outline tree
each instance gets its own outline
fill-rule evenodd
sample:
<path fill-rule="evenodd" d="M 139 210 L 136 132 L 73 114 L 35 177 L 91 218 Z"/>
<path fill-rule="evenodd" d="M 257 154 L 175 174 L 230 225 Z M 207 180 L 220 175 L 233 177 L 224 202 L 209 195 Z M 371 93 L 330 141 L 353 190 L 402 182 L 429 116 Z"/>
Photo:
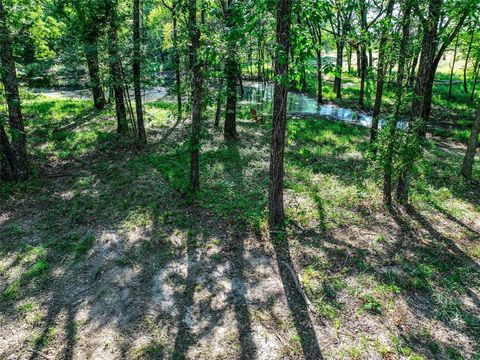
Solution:
<path fill-rule="evenodd" d="M 379 46 L 379 53 L 377 69 L 377 82 L 375 100 L 372 119 L 372 123 L 370 135 L 370 141 L 373 142 L 376 137 L 376 133 L 378 129 L 378 118 L 380 114 L 385 79 L 386 67 L 386 58 L 385 60 L 387 49 L 386 49 L 388 38 L 388 34 L 391 29 L 391 19 L 395 2 L 394 0 L 388 0 L 385 18 L 382 24 Z M 406 55 L 401 53 L 400 56 L 401 57 Z"/>
<path fill-rule="evenodd" d="M 429 0 L 428 18 L 424 20 L 424 31 L 422 43 L 422 47 L 418 72 L 414 90 L 410 115 L 410 127 L 409 131 L 411 131 L 415 121 L 422 119 L 423 107 L 425 102 L 426 92 L 430 82 L 434 64 L 436 45 L 438 27 L 438 23 L 440 18 L 443 0 Z M 404 203 L 408 203 L 409 181 L 409 175 L 412 164 L 407 163 L 400 177 L 397 187 L 397 191 L 396 195 L 399 202 Z M 420 130 L 424 127 L 420 125 Z"/>
<path fill-rule="evenodd" d="M 109 53 L 110 74 L 115 100 L 115 106 L 117 122 L 117 133 L 124 133 L 128 130 L 127 113 L 125 102 L 124 89 L 123 69 L 122 67 L 121 60 L 118 49 L 118 39 L 117 0 L 111 0 L 111 6 L 109 9 L 109 31 L 108 29 L 109 43 L 108 49 Z"/>
<path fill-rule="evenodd" d="M 323 14 L 325 11 L 323 2 L 315 1 L 309 1 L 304 15 L 310 34 L 315 52 L 316 58 L 317 84 L 317 103 L 322 105 L 323 101 L 323 80 L 322 73 L 323 69 L 322 60 L 322 46 L 323 48 L 322 36 Z"/>
<path fill-rule="evenodd" d="M 467 149 L 463 162 L 462 170 L 462 174 L 465 178 L 469 178 L 472 176 L 472 172 L 473 166 L 476 150 L 478 143 L 478 139 L 480 132 L 480 106 L 478 106 L 477 114 L 472 129 L 470 139 L 468 144 Z"/>
<path fill-rule="evenodd" d="M 350 1 L 329 0 L 330 8 L 331 12 L 328 14 L 328 18 L 331 28 L 331 32 L 334 38 L 336 47 L 336 66 L 333 90 L 336 94 L 336 98 L 341 98 L 341 86 L 343 62 L 343 53 L 348 34 L 350 30 L 353 11 L 353 7 Z"/>
<path fill-rule="evenodd" d="M 429 121 L 432 106 L 433 86 L 436 71 L 445 51 L 451 43 L 457 36 L 458 33 L 462 28 L 465 21 L 473 10 L 478 6 L 480 0 L 473 0 L 464 4 L 462 3 L 456 24 L 451 31 L 449 35 L 442 34 L 443 41 L 439 47 L 438 44 L 438 31 L 440 16 L 436 19 L 437 22 L 434 26 L 424 20 L 423 19 L 424 27 L 435 27 L 435 36 L 431 41 L 435 42 L 435 47 L 433 50 L 434 56 L 428 70 L 429 71 L 427 81 L 424 88 L 424 92 L 422 108 L 422 121 L 419 129 L 419 133 L 422 138 L 426 138 L 427 125 Z M 440 10 L 442 6 L 442 2 L 440 2 L 439 9 Z"/>
<path fill-rule="evenodd" d="M 178 18 L 179 16 L 178 11 L 179 5 L 179 0 L 173 0 L 171 5 L 169 5 L 164 1 L 162 1 L 163 6 L 169 10 L 171 14 L 172 22 L 172 40 L 173 54 L 175 70 L 175 80 L 176 84 L 175 88 L 177 101 L 177 122 L 180 122 L 182 117 L 182 85 L 181 74 L 180 70 L 181 64 L 179 44 L 178 25 Z"/>
<path fill-rule="evenodd" d="M 137 128 L 139 140 L 142 143 L 146 143 L 146 136 L 144 124 L 143 109 L 141 91 L 141 47 L 140 24 L 140 0 L 133 0 L 133 54 L 132 67 L 134 90 L 135 103 L 137 120 Z"/>
<path fill-rule="evenodd" d="M 193 191 L 198 191 L 200 187 L 199 159 L 200 151 L 201 114 L 202 104 L 202 70 L 199 57 L 200 39 L 200 29 L 197 23 L 197 0 L 189 0 L 188 5 L 188 23 L 190 43 L 189 56 L 190 66 L 192 73 L 192 112 L 191 116 L 192 120 L 192 124 L 190 144 L 191 158 L 191 164 L 190 183 Z"/>
<path fill-rule="evenodd" d="M 7 23 L 7 16 L 3 1 L 4 0 L 0 0 L 0 55 L 1 67 L 0 69 L 2 81 L 5 91 L 5 96 L 8 109 L 8 122 L 11 138 L 11 144 L 9 140 L 3 124 L 0 121 L 0 157 L 2 177 L 9 180 L 25 180 L 29 175 L 27 154 L 26 147 L 26 138 L 23 120 L 15 62 L 13 55 L 11 38 Z"/>
<path fill-rule="evenodd" d="M 276 227 L 282 224 L 285 218 L 283 198 L 284 156 L 286 125 L 286 104 L 288 92 L 288 62 L 290 46 L 289 38 L 290 34 L 292 0 L 278 0 L 277 8 L 276 42 L 277 46 L 275 56 L 275 72 L 274 99 L 272 123 L 273 123 L 271 144 L 270 167 L 269 202 L 269 222 L 271 227 Z"/>
<path fill-rule="evenodd" d="M 95 107 L 100 110 L 104 108 L 106 104 L 105 96 L 101 82 L 100 75 L 99 55 L 97 43 L 100 33 L 101 26 L 105 24 L 106 14 L 105 8 L 106 4 L 102 1 L 86 0 L 81 0 L 77 1 L 71 1 L 75 10 L 76 17 L 73 18 L 67 17 L 74 29 L 74 31 L 78 29 L 79 35 L 83 44 L 85 55 L 90 81 L 89 86 L 90 86 Z M 62 14 L 66 13 L 62 7 Z"/>
<path fill-rule="evenodd" d="M 409 55 L 408 47 L 410 36 L 410 30 L 412 6 L 412 0 L 406 0 L 403 7 L 402 30 L 402 34 L 398 57 L 398 65 L 396 91 L 395 104 L 395 108 L 393 116 L 393 121 L 390 125 L 387 141 L 387 147 L 385 157 L 384 173 L 383 196 L 384 203 L 388 206 L 391 206 L 392 202 L 392 188 L 393 162 L 395 139 L 397 131 L 397 126 L 400 114 L 400 110 L 403 94 L 403 85 L 405 77 L 405 70 Z"/>
<path fill-rule="evenodd" d="M 238 33 L 239 31 L 237 27 L 239 22 L 240 13 L 239 12 L 240 7 L 235 0 L 221 0 L 221 4 L 224 16 L 224 20 L 226 29 L 226 45 L 227 49 L 225 61 L 226 98 L 224 133 L 225 140 L 235 140 L 238 136 L 236 126 L 237 87 L 237 80 L 239 76 L 239 66 L 237 50 Z"/>

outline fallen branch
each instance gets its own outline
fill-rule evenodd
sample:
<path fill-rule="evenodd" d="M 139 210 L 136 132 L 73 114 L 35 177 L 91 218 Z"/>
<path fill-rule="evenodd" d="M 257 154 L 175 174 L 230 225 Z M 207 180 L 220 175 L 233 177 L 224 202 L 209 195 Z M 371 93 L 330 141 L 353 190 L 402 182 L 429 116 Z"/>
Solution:
<path fill-rule="evenodd" d="M 294 280 L 295 285 L 297 290 L 300 294 L 304 300 L 309 310 L 313 313 L 315 313 L 315 309 L 305 293 L 295 272 L 291 267 L 289 264 L 284 261 L 281 261 L 291 274 Z"/>

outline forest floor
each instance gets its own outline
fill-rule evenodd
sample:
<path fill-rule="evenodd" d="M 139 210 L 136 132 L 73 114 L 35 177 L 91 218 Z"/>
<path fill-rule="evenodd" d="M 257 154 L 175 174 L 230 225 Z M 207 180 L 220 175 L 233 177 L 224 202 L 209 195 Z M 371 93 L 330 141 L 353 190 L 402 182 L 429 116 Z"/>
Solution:
<path fill-rule="evenodd" d="M 412 204 L 407 208 L 385 209 L 381 204 L 380 173 L 368 164 L 368 129 L 327 121 L 290 118 L 288 125 L 288 143 L 285 156 L 286 174 L 287 232 L 270 239 L 266 223 L 270 124 L 252 124 L 246 108 L 240 114 L 238 143 L 225 143 L 221 132 L 205 123 L 201 162 L 202 190 L 194 196 L 188 193 L 189 155 L 187 143 L 188 121 L 172 128 L 174 103 L 147 103 L 149 144 L 144 150 L 134 148 L 131 139 L 116 135 L 111 111 L 95 112 L 87 100 L 46 99 L 39 97 L 25 101 L 26 120 L 35 173 L 28 183 L 0 185 L 0 359 L 115 359 L 120 358 L 143 359 L 256 359 L 480 359 L 480 186 L 458 176 L 465 145 L 433 137 L 412 179 Z M 301 295 L 300 285 L 309 300 L 309 305 Z M 480 177 L 479 160 L 474 173 Z"/>

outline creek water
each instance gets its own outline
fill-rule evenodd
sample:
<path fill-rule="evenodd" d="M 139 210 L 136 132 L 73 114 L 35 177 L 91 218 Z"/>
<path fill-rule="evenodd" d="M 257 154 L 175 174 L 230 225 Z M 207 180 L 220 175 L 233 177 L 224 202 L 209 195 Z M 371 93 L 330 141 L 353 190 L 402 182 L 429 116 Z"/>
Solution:
<path fill-rule="evenodd" d="M 345 108 L 332 104 L 326 104 L 318 105 L 317 100 L 307 94 L 299 92 L 289 91 L 287 101 L 287 113 L 292 116 L 304 117 L 323 118 L 332 120 L 345 122 L 366 127 L 370 127 L 372 122 L 372 116 L 363 112 L 353 110 Z M 244 87 L 244 95 L 240 104 L 248 105 L 262 115 L 270 114 L 272 110 L 273 98 L 273 83 L 251 82 L 245 82 Z M 405 126 L 401 121 L 399 127 Z M 382 125 L 381 118 L 378 125 Z"/>

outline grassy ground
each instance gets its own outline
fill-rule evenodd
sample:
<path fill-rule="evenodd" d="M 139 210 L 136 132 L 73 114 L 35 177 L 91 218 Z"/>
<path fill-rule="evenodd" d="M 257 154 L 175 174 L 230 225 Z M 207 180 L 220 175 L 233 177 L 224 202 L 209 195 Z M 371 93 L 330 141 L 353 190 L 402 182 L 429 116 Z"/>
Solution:
<path fill-rule="evenodd" d="M 449 91 L 450 69 L 443 63 L 436 75 L 436 81 L 434 85 L 432 104 L 432 126 L 434 135 L 444 138 L 449 138 L 466 144 L 470 137 L 470 132 L 476 111 L 475 101 L 477 101 L 480 93 L 477 88 L 473 101 L 470 100 L 471 91 L 473 86 L 473 80 L 469 78 L 467 83 L 469 92 L 465 93 L 463 87 L 463 71 L 455 71 L 453 79 L 452 95 L 449 99 Z M 333 83 L 333 75 L 324 75 L 325 83 L 323 90 L 324 101 L 333 102 L 348 108 L 356 108 L 359 96 L 360 82 L 356 72 L 352 70 L 351 72 L 344 71 L 342 75 L 342 99 L 337 99 L 332 87 Z M 396 75 L 394 71 L 391 76 L 386 78 L 392 80 L 385 87 L 382 106 L 385 113 L 391 113 L 395 100 L 395 80 Z M 371 72 L 366 83 L 365 98 L 365 106 L 364 110 L 369 111 L 373 110 L 375 95 L 375 76 Z M 316 69 L 315 63 L 311 62 L 307 68 L 307 87 L 306 91 L 315 97 L 317 92 Z M 412 89 L 407 89 L 404 100 L 403 112 L 408 113 L 411 102 Z"/>
<path fill-rule="evenodd" d="M 423 160 L 417 166 L 412 185 L 412 207 L 387 210 L 381 205 L 381 174 L 367 163 L 368 129 L 320 120 L 289 119 L 286 158 L 287 233 L 269 240 L 266 216 L 270 124 L 252 124 L 246 108 L 241 111 L 239 143 L 225 144 L 220 130 L 213 129 L 205 119 L 201 159 L 202 189 L 196 196 L 188 192 L 189 153 L 186 142 L 188 123 L 172 129 L 174 104 L 166 102 L 147 104 L 149 148 L 137 151 L 130 139 L 115 135 L 112 111 L 93 112 L 89 101 L 33 98 L 24 103 L 35 174 L 29 182 L 0 186 L 0 358 L 126 358 L 225 359 L 237 358 L 416 359 L 480 359 L 480 189 L 476 182 L 466 182 L 458 175 L 464 150 L 462 144 L 437 138 L 431 139 Z M 292 276 L 297 276 L 312 306 L 305 303 Z M 480 176 L 478 160 L 473 173 Z"/>

